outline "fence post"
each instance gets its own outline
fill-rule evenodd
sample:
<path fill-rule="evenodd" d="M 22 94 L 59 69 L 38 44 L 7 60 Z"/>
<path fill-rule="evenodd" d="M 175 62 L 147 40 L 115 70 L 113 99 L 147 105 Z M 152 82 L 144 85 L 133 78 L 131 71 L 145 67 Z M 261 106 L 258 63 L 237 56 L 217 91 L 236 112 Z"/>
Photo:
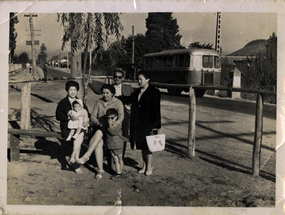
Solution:
<path fill-rule="evenodd" d="M 195 156 L 195 132 L 196 114 L 196 98 L 194 88 L 190 86 L 189 93 L 189 119 L 188 134 L 188 138 L 187 153 L 187 157 L 192 158 Z"/>
<path fill-rule="evenodd" d="M 252 166 L 252 172 L 253 176 L 257 176 L 259 175 L 260 167 L 261 147 L 262 142 L 263 124 L 263 98 L 261 94 L 257 94 L 256 110 L 255 129 L 254 143 L 253 147 Z"/>
<path fill-rule="evenodd" d="M 31 108 L 30 110 L 31 104 L 31 83 L 27 82 L 29 83 L 23 83 L 21 87 L 21 129 L 28 129 L 29 131 L 31 123 L 30 118 L 30 114 Z"/>

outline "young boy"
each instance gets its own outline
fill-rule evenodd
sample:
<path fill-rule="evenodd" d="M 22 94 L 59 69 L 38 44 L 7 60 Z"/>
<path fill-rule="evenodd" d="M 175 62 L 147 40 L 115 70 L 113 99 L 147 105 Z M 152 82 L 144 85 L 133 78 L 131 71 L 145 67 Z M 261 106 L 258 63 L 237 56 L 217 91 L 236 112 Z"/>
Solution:
<path fill-rule="evenodd" d="M 123 150 L 122 127 L 122 125 L 118 123 L 118 126 L 114 126 L 114 124 L 118 117 L 118 113 L 115 108 L 111 108 L 106 111 L 106 115 L 108 123 L 108 126 L 106 134 L 106 144 L 111 153 L 111 155 L 115 163 L 116 175 L 112 176 L 111 179 L 117 178 L 121 176 L 124 163 L 123 162 L 123 156 L 122 158 Z"/>

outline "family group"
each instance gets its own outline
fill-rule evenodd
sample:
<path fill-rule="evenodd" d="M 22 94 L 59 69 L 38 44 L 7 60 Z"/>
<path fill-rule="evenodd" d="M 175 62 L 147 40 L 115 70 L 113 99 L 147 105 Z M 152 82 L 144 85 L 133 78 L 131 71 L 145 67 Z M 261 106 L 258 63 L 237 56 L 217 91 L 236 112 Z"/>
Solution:
<path fill-rule="evenodd" d="M 137 172 L 140 174 L 151 175 L 153 170 L 152 159 L 152 153 L 147 146 L 146 137 L 161 128 L 160 91 L 150 84 L 150 75 L 146 72 L 138 72 L 138 83 L 139 87 L 135 89 L 128 85 L 123 83 L 125 76 L 125 72 L 121 69 L 115 69 L 113 76 L 113 84 L 98 84 L 98 82 L 90 82 L 89 86 L 94 93 L 103 95 L 100 99 L 96 101 L 92 111 L 90 112 L 85 104 L 77 96 L 79 90 L 79 84 L 74 81 L 67 81 L 65 88 L 68 95 L 59 102 L 56 111 L 56 118 L 60 123 L 61 134 L 66 143 L 74 144 L 71 154 L 67 159 L 68 164 L 73 167 L 76 173 L 82 173 L 80 166 L 88 161 L 93 152 L 94 152 L 98 169 L 95 179 L 101 179 L 105 172 L 103 168 L 104 148 L 107 148 L 111 157 L 111 167 L 116 173 L 110 179 L 119 178 L 122 174 L 124 163 L 123 164 L 124 144 L 130 142 L 131 148 L 141 150 L 143 163 L 142 168 Z M 84 155 L 80 157 L 81 146 L 88 129 L 92 127 L 93 132 L 89 144 L 88 149 Z"/>

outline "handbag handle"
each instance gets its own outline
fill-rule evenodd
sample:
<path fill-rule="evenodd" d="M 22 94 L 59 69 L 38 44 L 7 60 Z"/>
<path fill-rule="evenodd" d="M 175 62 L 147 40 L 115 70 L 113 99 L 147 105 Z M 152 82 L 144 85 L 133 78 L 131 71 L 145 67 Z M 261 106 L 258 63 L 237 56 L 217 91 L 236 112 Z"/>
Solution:
<path fill-rule="evenodd" d="M 159 135 L 160 133 L 160 129 L 158 129 L 154 128 L 153 130 L 152 128 L 150 135 Z M 157 131 L 157 134 L 154 134 L 154 131 Z"/>

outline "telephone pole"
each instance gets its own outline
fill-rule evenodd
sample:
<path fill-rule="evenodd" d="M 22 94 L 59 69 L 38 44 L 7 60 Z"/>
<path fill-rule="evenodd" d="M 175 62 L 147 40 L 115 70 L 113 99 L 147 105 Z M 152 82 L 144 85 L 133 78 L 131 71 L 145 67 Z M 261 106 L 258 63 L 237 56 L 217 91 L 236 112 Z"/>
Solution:
<path fill-rule="evenodd" d="M 216 31 L 216 36 L 215 47 L 215 51 L 216 51 L 221 55 L 220 39 L 221 33 L 221 12 L 217 12 L 217 16 Z"/>
<path fill-rule="evenodd" d="M 30 13 L 29 15 L 24 15 L 24 17 L 29 17 L 30 30 L 31 38 L 31 44 L 32 60 L 32 73 L 34 79 L 35 77 L 35 70 L 36 64 L 35 53 L 35 49 L 34 34 L 33 21 L 33 17 L 37 17 L 37 15 L 35 14 Z"/>

